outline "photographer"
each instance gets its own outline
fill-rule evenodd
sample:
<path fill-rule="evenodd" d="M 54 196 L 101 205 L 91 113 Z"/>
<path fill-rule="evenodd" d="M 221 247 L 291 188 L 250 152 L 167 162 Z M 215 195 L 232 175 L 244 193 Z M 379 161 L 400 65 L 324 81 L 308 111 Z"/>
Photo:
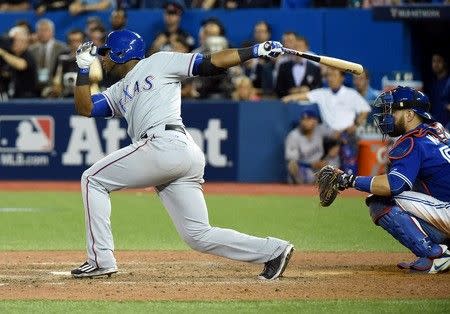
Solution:
<path fill-rule="evenodd" d="M 37 74 L 36 65 L 32 56 L 27 51 L 29 44 L 29 36 L 23 28 L 19 27 L 13 27 L 8 34 L 12 41 L 10 47 L 3 46 L 0 50 L 0 60 L 2 71 L 2 80 L 6 80 L 9 81 L 7 85 L 3 87 L 2 94 L 6 92 L 11 98 L 28 98 L 37 96 L 36 90 Z"/>

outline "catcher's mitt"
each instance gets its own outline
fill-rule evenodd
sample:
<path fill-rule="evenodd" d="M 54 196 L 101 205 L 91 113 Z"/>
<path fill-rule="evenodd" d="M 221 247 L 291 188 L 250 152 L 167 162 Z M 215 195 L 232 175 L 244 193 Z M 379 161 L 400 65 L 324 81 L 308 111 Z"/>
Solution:
<path fill-rule="evenodd" d="M 316 183 L 318 187 L 319 194 L 320 200 L 320 205 L 324 207 L 331 205 L 337 196 L 340 189 L 339 182 L 342 172 L 338 169 L 330 165 L 327 165 L 320 169 L 316 176 Z"/>

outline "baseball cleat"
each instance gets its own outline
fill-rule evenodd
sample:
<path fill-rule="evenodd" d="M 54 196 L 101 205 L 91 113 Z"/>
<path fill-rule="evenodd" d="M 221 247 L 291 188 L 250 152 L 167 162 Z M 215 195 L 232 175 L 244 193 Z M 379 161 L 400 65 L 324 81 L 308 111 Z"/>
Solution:
<path fill-rule="evenodd" d="M 445 272 L 450 269 L 450 252 L 446 245 L 440 245 L 442 249 L 443 253 L 438 257 L 434 258 L 430 258 L 422 257 L 413 262 L 409 263 L 399 263 L 398 267 L 402 269 L 409 269 L 415 272 L 420 272 L 433 274 Z"/>
<path fill-rule="evenodd" d="M 71 273 L 74 278 L 91 278 L 102 276 L 106 276 L 111 277 L 112 273 L 117 273 L 118 270 L 117 267 L 105 268 L 99 268 L 92 266 L 86 261 L 86 262 L 77 268 L 73 269 Z"/>
<path fill-rule="evenodd" d="M 259 274 L 258 278 L 264 280 L 274 280 L 281 277 L 291 257 L 294 250 L 293 245 L 289 244 L 283 252 L 277 257 L 265 263 L 264 269 L 261 274 Z"/>

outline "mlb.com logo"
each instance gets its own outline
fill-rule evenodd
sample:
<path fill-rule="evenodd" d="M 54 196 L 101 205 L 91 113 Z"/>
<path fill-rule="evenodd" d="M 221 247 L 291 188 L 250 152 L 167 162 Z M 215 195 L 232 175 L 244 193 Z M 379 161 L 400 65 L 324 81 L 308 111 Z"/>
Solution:
<path fill-rule="evenodd" d="M 52 152 L 54 145 L 54 119 L 50 116 L 11 116 L 5 115 L 0 117 L 0 153 L 47 153 Z"/>

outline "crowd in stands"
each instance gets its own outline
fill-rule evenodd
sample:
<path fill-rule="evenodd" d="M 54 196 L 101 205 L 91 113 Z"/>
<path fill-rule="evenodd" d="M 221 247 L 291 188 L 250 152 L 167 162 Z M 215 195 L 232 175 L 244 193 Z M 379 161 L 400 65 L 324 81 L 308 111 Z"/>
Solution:
<path fill-rule="evenodd" d="M 258 101 L 262 99 L 280 99 L 285 102 L 314 103 L 318 104 L 318 112 L 304 110 L 296 126 L 286 138 L 285 153 L 288 181 L 292 183 L 312 183 L 314 171 L 326 164 L 333 164 L 348 172 L 357 173 L 357 128 L 367 123 L 373 123 L 369 104 L 373 102 L 380 92 L 370 86 L 370 75 L 367 70 L 360 76 L 353 75 L 353 87 L 344 86 L 344 74 L 337 70 L 321 66 L 313 62 L 291 55 L 283 55 L 276 60 L 262 59 L 253 59 L 240 66 L 229 69 L 226 74 L 209 78 L 190 78 L 182 83 L 182 97 L 186 99 L 230 99 L 238 101 Z M 35 8 L 37 14 L 42 14 L 49 10 L 67 10 L 74 15 L 85 12 L 112 9 L 108 26 L 95 16 L 88 18 L 84 29 L 71 29 L 64 42 L 55 39 L 55 24 L 48 18 L 40 18 L 34 28 L 25 21 L 20 21 L 0 39 L 0 99 L 40 97 L 47 98 L 61 98 L 72 97 L 78 68 L 75 61 L 76 48 L 83 42 L 91 39 L 97 47 L 103 44 L 109 31 L 127 27 L 127 8 L 132 8 L 138 1 L 85 0 L 61 1 L 42 0 L 32 5 L 27 1 L 1 1 L 0 10 L 21 10 Z M 226 27 L 216 18 L 209 18 L 203 21 L 198 32 L 198 44 L 193 36 L 180 27 L 184 10 L 188 7 L 207 9 L 221 7 L 227 8 L 285 6 L 292 2 L 302 3 L 306 6 L 335 6 L 338 2 L 347 7 L 350 2 L 355 5 L 358 1 L 279 1 L 193 0 L 188 2 L 173 0 L 169 1 L 153 1 L 164 8 L 163 13 L 164 26 L 152 41 L 147 42 L 147 56 L 160 51 L 192 52 L 205 54 L 228 48 L 230 44 L 227 38 Z M 435 117 L 444 125 L 448 125 L 450 118 L 450 81 L 446 56 L 438 53 L 433 55 L 431 66 L 434 76 L 429 92 Z M 115 82 L 115 78 L 104 75 L 99 58 L 90 69 L 91 92 L 102 91 Z M 246 47 L 272 39 L 270 22 L 260 21 L 254 25 L 253 36 L 239 46 Z M 307 38 L 290 30 L 285 30 L 281 40 L 285 47 L 311 53 Z M 415 3 L 420 1 L 368 1 L 359 1 L 359 7 L 382 4 Z"/>
<path fill-rule="evenodd" d="M 185 9 L 189 8 L 206 10 L 223 8 L 224 9 L 261 8 L 285 8 L 289 9 L 304 8 L 318 8 L 322 7 L 343 8 L 347 7 L 364 8 L 369 8 L 377 6 L 398 6 L 403 5 L 438 4 L 450 4 L 450 0 L 177 0 L 176 2 Z M 86 12 L 98 11 L 119 8 L 129 9 L 148 8 L 161 8 L 165 5 L 165 0 L 0 0 L 0 12 L 5 11 L 16 11 L 35 10 L 36 14 L 41 15 L 48 11 L 67 10 L 73 15 L 77 15 Z"/>

